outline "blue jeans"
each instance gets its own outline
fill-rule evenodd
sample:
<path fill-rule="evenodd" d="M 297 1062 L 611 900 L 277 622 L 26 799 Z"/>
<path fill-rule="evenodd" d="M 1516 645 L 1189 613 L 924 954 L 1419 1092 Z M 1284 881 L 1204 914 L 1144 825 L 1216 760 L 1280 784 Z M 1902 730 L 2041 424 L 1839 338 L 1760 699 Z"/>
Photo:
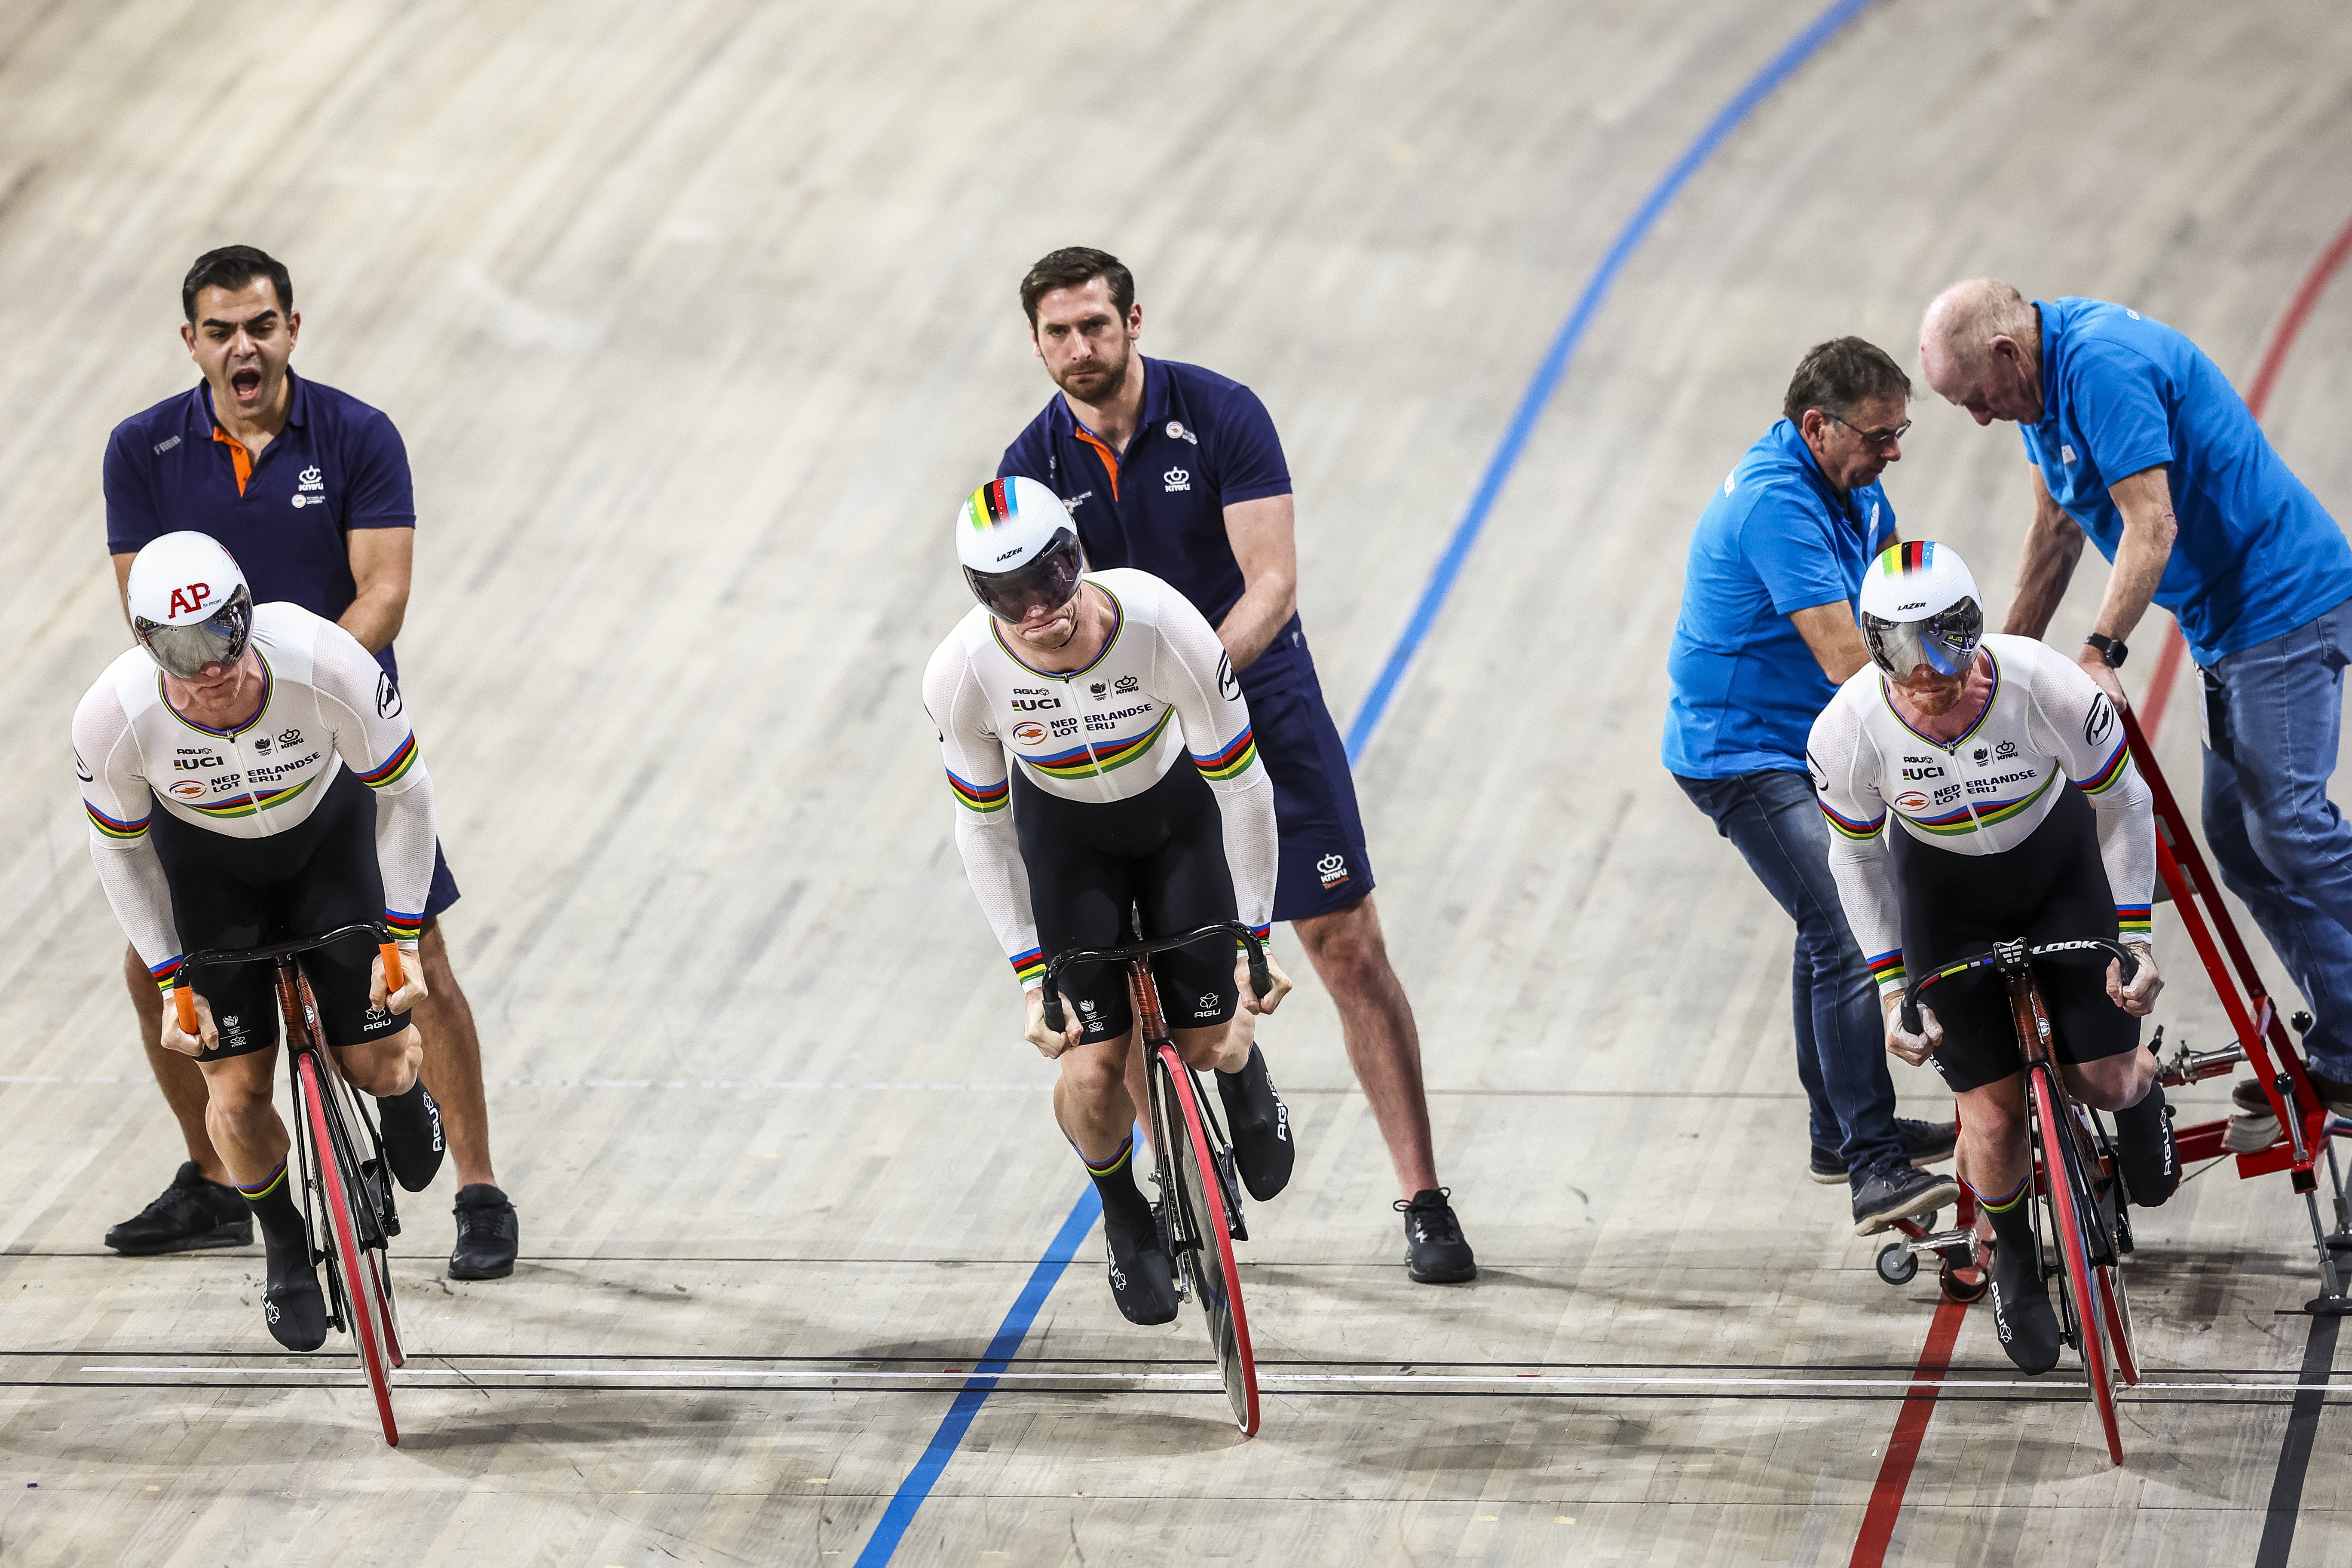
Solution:
<path fill-rule="evenodd" d="M 2352 829 L 2326 793 L 2338 752 L 2344 669 L 2352 658 L 2352 601 L 2293 631 L 2224 658 L 2203 671 L 2206 730 L 2202 818 L 2223 883 L 2245 903 L 2317 1018 L 2305 1044 L 2313 1065 L 2333 1080 L 2352 1081 Z"/>
<path fill-rule="evenodd" d="M 1770 895 L 1797 923 L 1792 990 L 1799 1075 L 1810 1102 L 1811 1134 L 1814 1144 L 1843 1151 L 1853 1186 L 1873 1172 L 1906 1165 L 1895 1122 L 1895 1096 L 1886 1065 L 1883 1017 L 1875 987 L 1846 921 L 1828 862 L 1829 835 L 1809 775 L 1802 771 L 1766 770 L 1722 779 L 1675 778 L 1685 793 L 1737 847 Z"/>

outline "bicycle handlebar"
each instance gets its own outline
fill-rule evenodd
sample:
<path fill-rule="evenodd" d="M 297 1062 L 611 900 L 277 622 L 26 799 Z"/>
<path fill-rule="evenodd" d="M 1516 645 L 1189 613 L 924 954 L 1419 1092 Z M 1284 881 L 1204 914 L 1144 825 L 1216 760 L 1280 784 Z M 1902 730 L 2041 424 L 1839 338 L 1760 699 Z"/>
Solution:
<path fill-rule="evenodd" d="M 318 936 L 240 950 L 206 950 L 184 956 L 174 976 L 173 996 L 181 1031 L 192 1037 L 200 1032 L 193 990 L 186 976 L 196 967 L 269 961 L 294 956 L 362 932 L 374 935 L 384 966 L 387 998 L 404 985 L 404 976 L 397 944 L 388 939 L 390 933 L 381 921 L 351 923 Z"/>
<path fill-rule="evenodd" d="M 1244 922 L 1234 921 L 1203 926 L 1185 934 L 1150 939 L 1123 946 L 1102 949 L 1070 949 L 1055 956 L 1047 966 L 1043 986 L 1044 1016 L 1048 1027 L 1058 1033 L 1066 1027 L 1066 1015 L 1055 984 L 1063 972 L 1075 964 L 1097 963 L 1122 963 L 1187 946 L 1213 936 L 1225 936 L 1242 942 L 1247 951 L 1250 984 L 1254 995 L 1262 1000 L 1271 988 L 1271 977 L 1261 942 Z"/>
<path fill-rule="evenodd" d="M 2140 965 L 2137 957 L 2121 943 L 2102 939 L 2087 939 L 2047 943 L 2031 947 L 2016 942 L 1996 944 L 1994 951 L 1938 969 L 1906 989 L 1901 1011 L 1901 1021 L 1906 1033 L 1918 1035 L 1923 1022 L 1919 1014 L 1919 998 L 1928 987 L 1947 978 L 1978 968 L 2028 963 L 2031 960 L 2069 952 L 2094 951 L 2108 954 L 2120 964 L 2122 980 L 2128 985 Z"/>

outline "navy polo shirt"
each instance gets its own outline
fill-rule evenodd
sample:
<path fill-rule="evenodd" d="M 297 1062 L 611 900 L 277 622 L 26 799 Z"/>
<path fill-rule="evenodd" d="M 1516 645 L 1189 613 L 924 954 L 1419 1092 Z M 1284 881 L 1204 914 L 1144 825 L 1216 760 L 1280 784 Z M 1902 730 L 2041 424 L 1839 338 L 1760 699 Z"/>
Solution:
<path fill-rule="evenodd" d="M 1078 422 L 1058 392 L 1004 452 L 997 477 L 1028 477 L 1050 486 L 1070 509 L 1092 568 L 1137 567 L 1173 584 L 1214 626 L 1242 599 L 1246 584 L 1225 529 L 1224 506 L 1293 491 L 1277 434 L 1263 404 L 1247 387 L 1198 366 L 1145 357 L 1142 417 L 1123 455 Z M 1314 665 L 1296 614 L 1240 676 L 1240 684 L 1249 697 L 1287 689 L 1312 678 Z"/>
<path fill-rule="evenodd" d="M 1784 417 L 1750 448 L 1711 497 L 1691 541 L 1682 605 L 1667 660 L 1671 690 L 1662 757 L 1668 770 L 1688 779 L 1719 779 L 1763 770 L 1802 770 L 1812 722 L 1837 691 L 1790 616 L 1802 608 L 1854 604 L 1867 564 L 1893 540 L 1895 515 L 1879 482 L 1842 493 L 1823 477 L 1799 429 Z"/>
<path fill-rule="evenodd" d="M 304 380 L 289 371 L 292 399 L 287 426 L 249 466 L 245 449 L 217 428 L 206 383 L 122 421 L 112 432 L 103 463 L 109 551 L 133 553 L 160 534 L 192 530 L 213 537 L 236 557 L 257 603 L 290 602 L 329 619 L 339 619 L 357 596 L 346 538 L 350 530 L 415 526 L 412 480 L 404 442 L 385 414 L 331 387 Z M 376 656 L 383 669 L 397 678 L 394 650 L 388 646 Z"/>
<path fill-rule="evenodd" d="M 2127 308 L 2091 299 L 2036 301 L 2041 325 L 2043 411 L 2040 422 L 2020 426 L 2023 442 L 2052 494 L 2111 563 L 2122 540 L 2124 520 L 2108 487 L 2136 473 L 2163 464 L 2179 531 L 2153 599 L 2173 613 L 2198 663 L 2203 667 L 2305 625 L 2352 597 L 2352 547 L 2326 509 L 2278 456 L 2241 397 L 2217 366 L 2183 334 Z"/>

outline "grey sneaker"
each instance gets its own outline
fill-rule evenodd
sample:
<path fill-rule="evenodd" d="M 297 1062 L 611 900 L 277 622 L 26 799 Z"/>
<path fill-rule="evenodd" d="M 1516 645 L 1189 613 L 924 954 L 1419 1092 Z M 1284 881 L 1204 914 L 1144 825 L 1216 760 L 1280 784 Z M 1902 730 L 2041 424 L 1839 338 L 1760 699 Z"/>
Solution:
<path fill-rule="evenodd" d="M 1895 1121 L 1906 1159 L 1913 1165 L 1921 1167 L 1941 1163 L 1953 1157 L 1957 1141 L 1957 1122 L 1933 1122 L 1897 1117 Z M 1849 1166 L 1840 1152 L 1817 1143 L 1811 1146 L 1809 1173 L 1812 1180 L 1822 1184 L 1840 1184 L 1849 1182 Z"/>
<path fill-rule="evenodd" d="M 1952 1176 L 1909 1168 L 1893 1167 L 1871 1173 L 1854 1185 L 1853 1203 L 1854 1235 L 1868 1236 L 1888 1228 L 1898 1219 L 1927 1214 L 1958 1201 L 1960 1186 Z"/>

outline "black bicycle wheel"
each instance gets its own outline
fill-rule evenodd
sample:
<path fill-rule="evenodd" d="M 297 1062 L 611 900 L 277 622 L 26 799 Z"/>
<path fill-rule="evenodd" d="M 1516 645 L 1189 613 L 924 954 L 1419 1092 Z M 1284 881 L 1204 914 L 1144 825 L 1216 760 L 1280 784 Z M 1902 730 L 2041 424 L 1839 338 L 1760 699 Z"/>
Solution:
<path fill-rule="evenodd" d="M 1234 1416 L 1244 1436 L 1254 1436 L 1259 1428 L 1261 1412 L 1254 1360 L 1223 1193 L 1193 1079 L 1170 1046 L 1161 1046 L 1153 1058 L 1170 1166 L 1175 1173 L 1174 1191 L 1169 1195 L 1176 1266 L 1182 1270 L 1206 1318 L 1213 1350 Z"/>

